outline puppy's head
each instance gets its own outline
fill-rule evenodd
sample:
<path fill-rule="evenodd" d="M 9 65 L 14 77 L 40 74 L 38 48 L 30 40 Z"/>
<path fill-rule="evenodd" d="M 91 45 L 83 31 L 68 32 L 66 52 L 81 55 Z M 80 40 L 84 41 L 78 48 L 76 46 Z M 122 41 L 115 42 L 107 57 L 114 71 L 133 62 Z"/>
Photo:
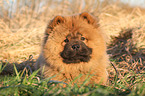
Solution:
<path fill-rule="evenodd" d="M 98 55 L 99 58 L 99 54 L 105 54 L 99 52 L 104 52 L 105 48 L 104 44 L 104 40 L 100 31 L 98 21 L 99 21 L 98 18 L 95 18 L 91 15 L 85 12 L 80 14 L 71 16 L 56 16 L 49 24 L 45 33 L 44 46 L 43 44 L 44 57 L 47 59 L 52 60 L 54 60 L 50 62 L 62 62 L 66 64 L 70 64 L 73 63 L 78 64 L 81 62 L 89 62 L 94 54 Z M 104 51 L 100 51 L 100 49 L 102 50 Z"/>

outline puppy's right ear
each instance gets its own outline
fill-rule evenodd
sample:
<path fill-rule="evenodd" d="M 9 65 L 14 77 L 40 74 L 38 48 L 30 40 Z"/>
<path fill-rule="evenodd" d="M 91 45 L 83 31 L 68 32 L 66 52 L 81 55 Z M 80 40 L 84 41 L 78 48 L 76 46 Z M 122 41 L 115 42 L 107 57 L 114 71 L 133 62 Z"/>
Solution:
<path fill-rule="evenodd" d="M 56 16 L 53 20 L 51 20 L 48 26 L 48 28 L 52 29 L 56 26 L 62 23 L 64 23 L 65 20 L 64 17 L 60 16 Z"/>
<path fill-rule="evenodd" d="M 47 26 L 47 27 L 45 31 L 44 44 L 45 44 L 48 38 L 50 33 L 51 33 L 55 26 L 60 25 L 58 24 L 64 23 L 65 20 L 64 17 L 60 16 L 56 16 L 53 20 L 51 20 Z"/>

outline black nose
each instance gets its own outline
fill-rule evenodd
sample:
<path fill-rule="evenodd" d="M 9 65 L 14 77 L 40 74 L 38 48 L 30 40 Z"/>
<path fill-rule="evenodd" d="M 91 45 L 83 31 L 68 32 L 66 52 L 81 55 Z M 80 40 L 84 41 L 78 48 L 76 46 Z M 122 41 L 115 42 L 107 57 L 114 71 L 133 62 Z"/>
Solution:
<path fill-rule="evenodd" d="M 76 44 L 71 47 L 75 50 L 79 50 L 80 46 L 81 45 Z"/>

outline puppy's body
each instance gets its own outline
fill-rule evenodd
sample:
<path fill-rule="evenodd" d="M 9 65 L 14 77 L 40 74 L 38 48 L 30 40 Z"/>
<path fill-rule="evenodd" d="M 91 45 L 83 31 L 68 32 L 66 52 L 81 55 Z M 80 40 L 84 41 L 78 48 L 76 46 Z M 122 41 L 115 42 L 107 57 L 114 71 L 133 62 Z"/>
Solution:
<path fill-rule="evenodd" d="M 46 30 L 43 45 L 42 51 L 37 61 L 35 68 L 37 69 L 41 68 L 41 71 L 45 65 L 43 75 L 45 78 L 50 77 L 56 75 L 53 79 L 54 80 L 67 82 L 71 81 L 75 78 L 81 74 L 83 74 L 78 82 L 79 83 L 80 83 L 85 80 L 86 76 L 88 76 L 89 73 L 91 77 L 89 84 L 92 83 L 98 83 L 105 84 L 107 80 L 107 73 L 106 69 L 108 61 L 108 58 L 106 52 L 106 48 L 104 35 L 101 30 L 98 23 L 98 19 L 96 19 L 89 14 L 87 13 L 83 13 L 79 15 L 78 15 L 62 17 L 63 16 L 56 16 L 49 24 Z"/>

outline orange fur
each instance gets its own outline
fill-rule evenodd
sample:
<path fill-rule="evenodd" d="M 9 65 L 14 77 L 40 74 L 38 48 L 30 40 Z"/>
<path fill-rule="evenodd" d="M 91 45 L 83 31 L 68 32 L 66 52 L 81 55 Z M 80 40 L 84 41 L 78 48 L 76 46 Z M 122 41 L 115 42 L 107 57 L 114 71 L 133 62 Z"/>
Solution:
<path fill-rule="evenodd" d="M 96 83 L 106 84 L 107 78 L 108 77 L 107 73 L 106 68 L 108 64 L 108 57 L 106 53 L 106 47 L 104 35 L 100 28 L 98 23 L 98 19 L 96 19 L 88 13 L 85 12 L 79 15 L 70 16 L 66 16 L 62 17 L 63 16 L 57 16 L 50 22 L 46 31 L 46 34 L 49 34 L 48 38 L 43 45 L 42 51 L 38 59 L 35 67 L 36 69 L 41 68 L 45 65 L 44 71 L 43 74 L 45 78 L 50 77 L 54 75 L 56 75 L 56 77 L 52 78 L 54 80 L 67 82 L 71 81 L 80 74 L 84 75 L 80 78 L 80 79 L 78 83 L 80 83 L 86 79 L 87 74 L 94 74 L 94 76 L 92 76 L 89 83 L 87 84 Z M 60 56 L 60 52 L 63 50 L 64 46 L 63 42 L 68 34 L 75 34 L 75 32 L 80 32 L 87 39 L 85 42 L 85 44 L 93 50 L 92 52 L 90 61 L 88 62 L 73 63 L 69 64 L 64 63 L 62 57 Z"/>

